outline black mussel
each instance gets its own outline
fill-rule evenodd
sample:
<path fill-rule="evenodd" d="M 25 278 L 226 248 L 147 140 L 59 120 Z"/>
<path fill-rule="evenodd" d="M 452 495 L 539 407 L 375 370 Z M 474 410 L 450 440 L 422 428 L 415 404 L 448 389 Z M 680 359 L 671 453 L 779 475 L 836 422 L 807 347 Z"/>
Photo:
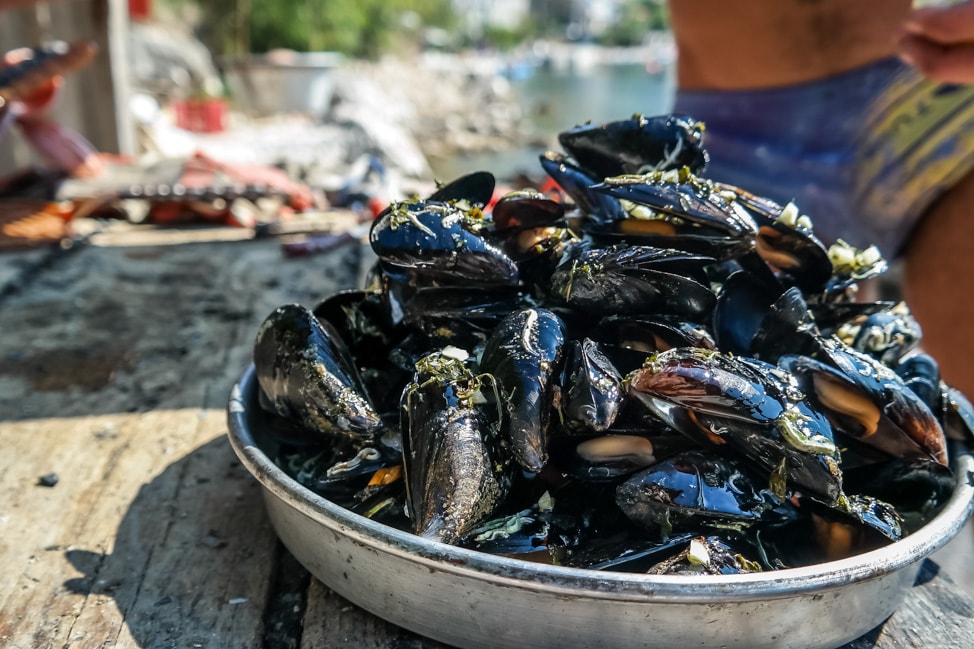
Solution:
<path fill-rule="evenodd" d="M 621 388 L 622 376 L 593 340 L 586 338 L 581 341 L 573 340 L 566 342 L 563 367 L 557 384 L 559 388 L 554 405 L 566 430 L 580 434 L 604 433 L 614 422 L 624 399 L 624 394 Z"/>
<path fill-rule="evenodd" d="M 884 462 L 843 469 L 845 491 L 850 494 L 870 496 L 892 505 L 902 520 L 903 528 L 911 532 L 918 529 L 938 513 L 953 492 L 954 484 L 953 472 L 941 464 L 925 459 L 907 460 L 895 458 Z"/>
<path fill-rule="evenodd" d="M 631 395 L 650 406 L 662 399 L 682 408 L 764 424 L 773 422 L 785 414 L 786 406 L 783 401 L 780 387 L 735 357 L 718 352 L 693 348 L 677 348 L 649 356 L 643 367 L 626 377 Z"/>
<path fill-rule="evenodd" d="M 311 309 L 319 320 L 328 322 L 337 332 L 346 345 L 358 368 L 380 368 L 386 365 L 386 359 L 389 351 L 403 334 L 394 327 L 389 309 L 381 291 L 365 290 L 348 290 L 338 292 L 322 300 Z"/>
<path fill-rule="evenodd" d="M 319 302 L 312 310 L 315 316 L 333 326 L 347 346 L 366 392 L 369 396 L 374 407 L 385 423 L 389 434 L 398 430 L 398 397 L 404 384 L 408 382 L 412 374 L 412 363 L 402 368 L 390 360 L 390 352 L 400 344 L 405 333 L 403 328 L 393 324 L 393 320 L 401 321 L 402 313 L 393 314 L 391 308 L 393 291 L 349 290 L 339 292 Z"/>
<path fill-rule="evenodd" d="M 498 381 L 503 397 L 504 410 L 503 427 L 511 441 L 515 458 L 526 471 L 538 473 L 547 462 L 550 418 L 553 403 L 556 372 L 563 353 L 565 338 L 565 324 L 556 314 L 544 308 L 529 308 L 510 314 L 498 324 L 487 341 L 481 358 L 480 371 L 494 376 Z"/>
<path fill-rule="evenodd" d="M 370 244 L 383 263 L 445 283 L 460 284 L 474 282 L 481 286 L 502 285 L 515 286 L 519 279 L 517 265 L 502 250 L 487 241 L 484 235 L 488 222 L 479 208 L 463 208 L 460 204 L 428 201 L 406 201 L 393 204 L 376 218 L 370 234 Z"/>
<path fill-rule="evenodd" d="M 435 341 L 469 349 L 483 343 L 499 322 L 511 312 L 525 307 L 528 303 L 525 297 L 513 287 L 473 287 L 441 286 L 419 288 L 413 294 L 411 299 L 403 305 L 403 321 L 408 327 L 422 332 Z"/>
<path fill-rule="evenodd" d="M 710 255 L 718 261 L 745 254 L 754 248 L 757 226 L 752 217 L 733 200 L 729 200 L 709 181 L 695 176 L 685 169 L 678 171 L 609 177 L 592 188 L 595 192 L 602 192 L 619 200 L 624 212 L 624 218 L 606 219 L 586 224 L 583 229 L 595 238 L 620 238 L 628 243 L 681 249 L 689 252 Z"/>
<path fill-rule="evenodd" d="M 582 213 L 596 222 L 612 222 L 625 218 L 625 213 L 618 199 L 603 193 L 594 191 L 593 187 L 603 179 L 593 177 L 592 173 L 578 166 L 577 162 L 561 153 L 548 152 L 540 156 L 541 166 L 546 172 L 571 199 Z"/>
<path fill-rule="evenodd" d="M 943 426 L 946 434 L 950 439 L 963 442 L 970 448 L 974 447 L 974 405 L 957 389 L 941 381 L 943 412 Z"/>
<path fill-rule="evenodd" d="M 711 453 L 688 451 L 672 457 L 638 473 L 616 488 L 616 503 L 627 517 L 663 538 L 670 536 L 673 532 L 696 531 L 702 528 L 721 529 L 744 528 L 757 522 L 769 511 L 778 505 L 778 499 L 749 468 L 737 461 Z"/>
<path fill-rule="evenodd" d="M 816 293 L 823 291 L 832 274 L 833 270 L 827 247 L 814 235 L 812 221 L 808 216 L 800 214 L 798 207 L 792 202 L 782 206 L 767 198 L 754 195 L 740 188 L 721 183 L 716 183 L 722 190 L 728 190 L 736 197 L 736 201 L 754 218 L 758 226 L 756 238 L 756 252 L 776 274 L 785 278 L 787 284 L 797 286 L 805 292 Z"/>
<path fill-rule="evenodd" d="M 491 172 L 485 171 L 475 171 L 441 185 L 431 194 L 427 197 L 426 201 L 449 202 L 460 202 L 482 209 L 489 204 L 492 199 L 496 184 L 495 176 Z"/>
<path fill-rule="evenodd" d="M 337 331 L 329 323 L 320 321 L 307 307 L 295 304 L 280 306 L 265 319 L 256 336 L 253 354 L 255 369 L 260 387 L 275 414 L 293 419 L 307 429 L 329 435 L 347 436 L 359 439 L 371 439 L 381 430 L 381 421 L 369 400 L 350 354 Z"/>
<path fill-rule="evenodd" d="M 775 557 L 780 567 L 794 567 L 842 559 L 864 552 L 881 548 L 903 537 L 899 518 L 892 506 L 877 499 L 866 496 L 853 495 L 844 498 L 836 506 L 827 506 L 812 498 L 800 497 L 790 499 L 789 507 L 793 507 L 790 522 L 763 527 L 759 538 L 766 554 Z"/>
<path fill-rule="evenodd" d="M 627 316 L 614 316 L 603 317 L 599 327 L 599 340 L 604 344 L 640 351 L 647 355 L 677 347 L 695 347 L 703 349 L 713 350 L 717 348 L 716 342 L 708 329 L 696 323 L 664 315 L 649 317 Z"/>
<path fill-rule="evenodd" d="M 906 386 L 918 396 L 931 410 L 935 415 L 941 419 L 940 424 L 944 425 L 942 414 L 944 405 L 942 383 L 939 365 L 933 357 L 926 353 L 918 352 L 909 355 L 898 362 L 893 369 L 903 380 Z"/>
<path fill-rule="evenodd" d="M 495 232 L 517 231 L 549 227 L 561 224 L 565 216 L 566 207 L 563 203 L 553 200 L 541 192 L 531 189 L 523 189 L 507 193 L 499 199 L 493 207 L 491 213 Z"/>
<path fill-rule="evenodd" d="M 571 307 L 588 312 L 599 313 L 673 315 L 699 322 L 709 318 L 717 298 L 707 285 L 703 267 L 713 259 L 675 250 L 639 246 L 586 249 L 560 265 L 551 278 L 552 292 Z"/>
<path fill-rule="evenodd" d="M 664 115 L 648 117 L 637 114 L 629 119 L 597 125 L 587 123 L 558 134 L 558 141 L 570 155 L 576 159 L 583 168 L 590 170 L 601 179 L 610 176 L 639 173 L 688 167 L 698 174 L 707 165 L 707 155 L 703 145 L 703 124 L 685 115 Z"/>
<path fill-rule="evenodd" d="M 790 484 L 816 494 L 832 503 L 841 495 L 841 474 L 838 463 L 838 453 L 829 422 L 806 403 L 794 378 L 772 365 L 756 360 L 691 349 L 675 349 L 651 357 L 643 368 L 627 377 L 631 394 L 667 423 L 704 446 L 720 450 L 732 449 L 771 474 L 777 495 L 783 497 Z"/>
<path fill-rule="evenodd" d="M 509 237 L 502 242 L 503 249 L 517 264 L 522 283 L 526 288 L 536 294 L 542 295 L 550 293 L 550 281 L 553 272 L 564 259 L 582 246 L 582 241 L 571 229 L 558 227 L 547 227 L 523 230 Z"/>
<path fill-rule="evenodd" d="M 510 461 L 499 431 L 496 413 L 491 412 L 499 401 L 498 394 L 484 394 L 495 389 L 491 377 L 473 374 L 463 360 L 436 351 L 417 362 L 415 378 L 402 392 L 402 451 L 406 480 L 407 504 L 414 534 L 453 544 L 490 516 L 507 495 L 511 482 Z"/>
<path fill-rule="evenodd" d="M 836 301 L 824 302 L 812 300 L 808 302 L 809 309 L 819 329 L 823 336 L 837 335 L 841 329 L 848 328 L 855 330 L 872 314 L 889 310 L 895 307 L 896 301 L 874 301 L 868 302 L 846 301 Z"/>
<path fill-rule="evenodd" d="M 828 417 L 834 429 L 893 456 L 907 459 L 926 458 L 947 465 L 946 441 L 942 428 L 928 406 L 890 369 L 871 357 L 853 350 L 833 337 L 825 341 L 822 351 L 827 362 L 806 356 L 783 356 L 778 363 L 797 376 L 802 388 Z"/>
<path fill-rule="evenodd" d="M 723 575 L 762 572 L 761 563 L 746 558 L 739 549 L 731 546 L 725 539 L 715 536 L 699 536 L 691 539 L 683 550 L 677 554 L 652 566 L 646 573 L 657 575 Z"/>
<path fill-rule="evenodd" d="M 783 354 L 812 354 L 819 348 L 820 334 L 799 288 L 793 287 L 782 292 L 777 285 L 768 285 L 748 271 L 741 270 L 728 277 L 718 294 L 713 316 L 713 328 L 718 348 L 724 352 L 752 357 L 773 363 Z"/>
<path fill-rule="evenodd" d="M 694 175 L 687 168 L 677 171 L 655 172 L 639 175 L 625 175 L 608 177 L 592 189 L 623 201 L 623 208 L 631 220 L 643 220 L 650 233 L 657 233 L 653 221 L 662 222 L 681 234 L 691 234 L 694 228 L 701 228 L 703 232 L 735 237 L 743 240 L 739 252 L 747 251 L 754 247 L 754 236 L 757 232 L 757 224 L 751 215 L 710 181 Z M 640 230 L 633 224 L 632 234 L 638 234 Z"/>
<path fill-rule="evenodd" d="M 838 329 L 836 335 L 854 349 L 875 358 L 888 366 L 893 367 L 905 356 L 918 346 L 922 338 L 922 331 L 919 324 L 909 311 L 905 303 L 901 302 L 890 309 L 878 311 L 870 314 L 860 321 L 847 323 Z"/>

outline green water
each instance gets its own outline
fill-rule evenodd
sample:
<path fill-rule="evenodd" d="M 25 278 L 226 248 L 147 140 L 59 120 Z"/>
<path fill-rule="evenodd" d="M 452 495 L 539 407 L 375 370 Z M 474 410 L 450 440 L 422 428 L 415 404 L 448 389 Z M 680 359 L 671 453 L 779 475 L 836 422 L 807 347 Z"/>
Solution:
<path fill-rule="evenodd" d="M 586 74 L 540 67 L 528 78 L 510 81 L 531 129 L 531 135 L 523 145 L 499 151 L 465 155 L 443 160 L 432 160 L 431 165 L 439 179 L 451 178 L 477 170 L 488 170 L 503 180 L 521 172 L 533 176 L 544 175 L 537 158 L 547 149 L 559 149 L 556 138 L 558 132 L 588 121 L 597 123 L 628 118 L 637 113 L 652 115 L 669 112 L 674 92 L 674 66 L 666 66 L 661 73 L 648 73 L 643 65 L 598 65 Z"/>

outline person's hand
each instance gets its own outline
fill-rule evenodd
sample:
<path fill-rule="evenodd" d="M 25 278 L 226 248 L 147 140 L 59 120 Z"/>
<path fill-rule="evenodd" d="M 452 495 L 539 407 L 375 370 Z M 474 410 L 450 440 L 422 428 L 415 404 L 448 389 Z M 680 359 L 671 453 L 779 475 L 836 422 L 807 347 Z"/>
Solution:
<path fill-rule="evenodd" d="M 900 57 L 917 68 L 924 75 L 937 81 L 949 83 L 974 83 L 974 1 L 967 0 L 963 2 L 942 6 L 929 6 L 912 10 L 905 19 L 898 44 Z"/>

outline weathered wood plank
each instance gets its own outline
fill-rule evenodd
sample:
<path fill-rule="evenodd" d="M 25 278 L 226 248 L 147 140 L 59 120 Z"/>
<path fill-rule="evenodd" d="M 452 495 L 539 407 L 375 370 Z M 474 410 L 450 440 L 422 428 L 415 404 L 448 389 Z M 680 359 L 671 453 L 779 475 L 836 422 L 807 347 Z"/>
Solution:
<path fill-rule="evenodd" d="M 107 642 L 117 647 L 192 646 L 187 641 L 208 638 L 206 646 L 220 646 L 226 637 L 242 648 L 238 639 L 257 636 L 272 568 L 268 559 L 275 540 L 259 501 L 257 486 L 237 464 L 224 438 L 223 411 L 184 410 L 70 419 L 34 420 L 0 425 L 0 443 L 17 460 L 4 467 L 3 494 L 8 505 L 4 512 L 0 569 L 19 578 L 5 581 L 0 596 L 0 645 L 14 647 L 100 646 Z M 55 471 L 61 479 L 54 488 L 34 486 L 39 474 Z"/>
<path fill-rule="evenodd" d="M 48 263 L 0 299 L 0 465 L 0 575 L 0 647 L 115 647 L 354 647 L 442 649 L 441 645 L 391 625 L 342 599 L 287 560 L 278 563 L 279 547 L 267 522 L 256 482 L 238 465 L 224 438 L 223 410 L 230 388 L 250 360 L 252 338 L 264 317 L 283 302 L 311 304 L 337 290 L 358 285 L 368 259 L 357 246 L 317 257 L 285 259 L 276 240 L 158 246 L 86 247 Z M 891 649 L 966 646 L 974 633 L 974 602 L 944 576 L 927 573 L 898 611 L 880 630 L 849 645 L 849 649 Z M 39 476 L 54 470 L 62 480 L 53 488 L 34 486 Z M 292 601 L 303 624 L 278 613 Z M 264 632 L 275 623 L 296 625 Z M 6 265 L 0 279 L 17 274 Z"/>

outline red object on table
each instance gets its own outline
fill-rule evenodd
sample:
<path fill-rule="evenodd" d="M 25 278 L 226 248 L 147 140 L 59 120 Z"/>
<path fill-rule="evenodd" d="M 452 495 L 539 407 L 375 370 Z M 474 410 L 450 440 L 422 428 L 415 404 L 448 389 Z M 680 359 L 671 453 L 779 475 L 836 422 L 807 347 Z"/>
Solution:
<path fill-rule="evenodd" d="M 212 98 L 204 99 L 191 99 L 175 101 L 174 106 L 177 126 L 188 131 L 204 133 L 220 132 L 224 131 L 224 122 L 226 111 L 226 104 L 222 99 Z"/>
<path fill-rule="evenodd" d="M 151 18 L 152 10 L 152 0 L 128 0 L 129 14 L 130 18 L 137 20 L 145 20 Z"/>

